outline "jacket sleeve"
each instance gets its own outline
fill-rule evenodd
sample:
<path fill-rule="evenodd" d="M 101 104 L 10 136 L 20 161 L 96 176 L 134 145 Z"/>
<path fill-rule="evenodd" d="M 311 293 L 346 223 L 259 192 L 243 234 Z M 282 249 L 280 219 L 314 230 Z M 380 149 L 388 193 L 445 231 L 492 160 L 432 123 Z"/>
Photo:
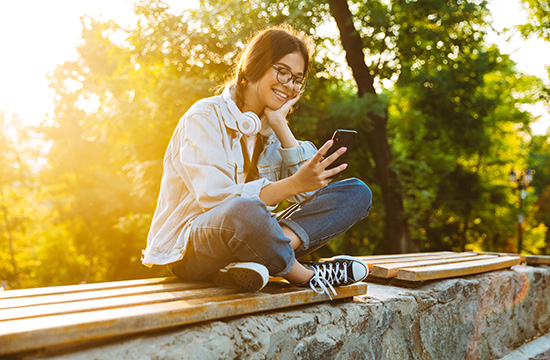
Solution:
<path fill-rule="evenodd" d="M 238 138 L 227 136 L 226 131 L 233 131 L 227 129 L 221 116 L 211 105 L 203 111 L 187 113 L 179 134 L 179 151 L 174 152 L 177 157 L 174 161 L 179 164 L 176 168 L 187 187 L 201 208 L 206 211 L 215 207 L 223 202 L 238 196 L 253 198 L 259 198 L 260 190 L 270 182 L 266 179 L 260 179 L 246 183 L 237 184 L 237 159 L 232 159 L 230 155 L 234 146 L 238 146 Z"/>

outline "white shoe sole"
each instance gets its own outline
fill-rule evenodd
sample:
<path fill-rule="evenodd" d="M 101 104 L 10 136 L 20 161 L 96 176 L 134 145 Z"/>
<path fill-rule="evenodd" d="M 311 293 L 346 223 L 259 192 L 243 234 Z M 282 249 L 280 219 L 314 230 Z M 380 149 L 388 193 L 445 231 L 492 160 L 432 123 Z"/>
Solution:
<path fill-rule="evenodd" d="M 216 286 L 236 288 L 244 292 L 257 292 L 264 288 L 269 279 L 269 274 L 267 268 L 261 264 L 253 263 L 236 263 L 218 271 L 218 273 L 214 276 L 213 281 Z"/>

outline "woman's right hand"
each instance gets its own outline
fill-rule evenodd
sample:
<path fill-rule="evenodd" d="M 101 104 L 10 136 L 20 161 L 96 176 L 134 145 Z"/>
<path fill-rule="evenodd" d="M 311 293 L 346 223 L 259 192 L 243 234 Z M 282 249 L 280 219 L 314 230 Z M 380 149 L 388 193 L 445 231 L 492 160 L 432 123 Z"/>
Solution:
<path fill-rule="evenodd" d="M 345 169 L 348 164 L 343 164 L 331 169 L 325 169 L 347 150 L 345 148 L 341 148 L 326 158 L 323 157 L 333 143 L 333 140 L 328 140 L 316 153 L 313 157 L 306 162 L 291 176 L 269 184 L 261 189 L 259 197 L 266 205 L 273 206 L 277 205 L 280 201 L 305 192 L 314 191 L 321 188 L 331 182 L 331 177 Z"/>
<path fill-rule="evenodd" d="M 328 151 L 334 140 L 329 140 L 320 148 L 314 156 L 305 163 L 290 177 L 295 184 L 296 194 L 300 193 L 312 191 L 319 189 L 323 187 L 331 182 L 331 177 L 344 170 L 348 166 L 345 163 L 337 167 L 327 170 L 326 168 L 347 150 L 344 146 L 326 158 L 323 155 Z"/>

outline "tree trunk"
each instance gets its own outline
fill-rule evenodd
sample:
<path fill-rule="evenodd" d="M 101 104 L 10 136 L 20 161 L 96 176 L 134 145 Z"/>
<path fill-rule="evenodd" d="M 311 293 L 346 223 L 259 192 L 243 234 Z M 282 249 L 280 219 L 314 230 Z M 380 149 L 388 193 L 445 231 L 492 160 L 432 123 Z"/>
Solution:
<path fill-rule="evenodd" d="M 385 237 L 386 241 L 382 246 L 383 252 L 391 253 L 419 252 L 419 243 L 412 243 L 408 221 L 404 211 L 402 189 L 396 172 L 391 168 L 392 160 L 391 150 L 387 137 L 387 112 L 380 114 L 366 110 L 367 117 L 365 123 L 360 132 L 362 137 L 368 144 L 375 163 L 375 169 L 381 189 L 385 213 Z M 343 47 L 346 52 L 346 60 L 351 69 L 358 88 L 358 96 L 362 97 L 366 95 L 377 96 L 374 86 L 374 77 L 365 62 L 361 37 L 353 25 L 353 18 L 346 0 L 329 0 L 330 10 L 338 26 Z"/>

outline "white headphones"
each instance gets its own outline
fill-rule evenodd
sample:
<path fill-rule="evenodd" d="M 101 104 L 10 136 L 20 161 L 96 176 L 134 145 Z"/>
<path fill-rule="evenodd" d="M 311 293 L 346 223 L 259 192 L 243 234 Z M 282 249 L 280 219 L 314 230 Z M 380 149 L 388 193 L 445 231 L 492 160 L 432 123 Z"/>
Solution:
<path fill-rule="evenodd" d="M 223 91 L 222 95 L 227 104 L 229 109 L 232 114 L 236 119 L 237 127 L 240 132 L 244 135 L 251 136 L 255 135 L 259 133 L 262 125 L 259 117 L 253 112 L 249 111 L 242 113 L 235 103 L 232 98 L 230 90 L 230 86 Z"/>

